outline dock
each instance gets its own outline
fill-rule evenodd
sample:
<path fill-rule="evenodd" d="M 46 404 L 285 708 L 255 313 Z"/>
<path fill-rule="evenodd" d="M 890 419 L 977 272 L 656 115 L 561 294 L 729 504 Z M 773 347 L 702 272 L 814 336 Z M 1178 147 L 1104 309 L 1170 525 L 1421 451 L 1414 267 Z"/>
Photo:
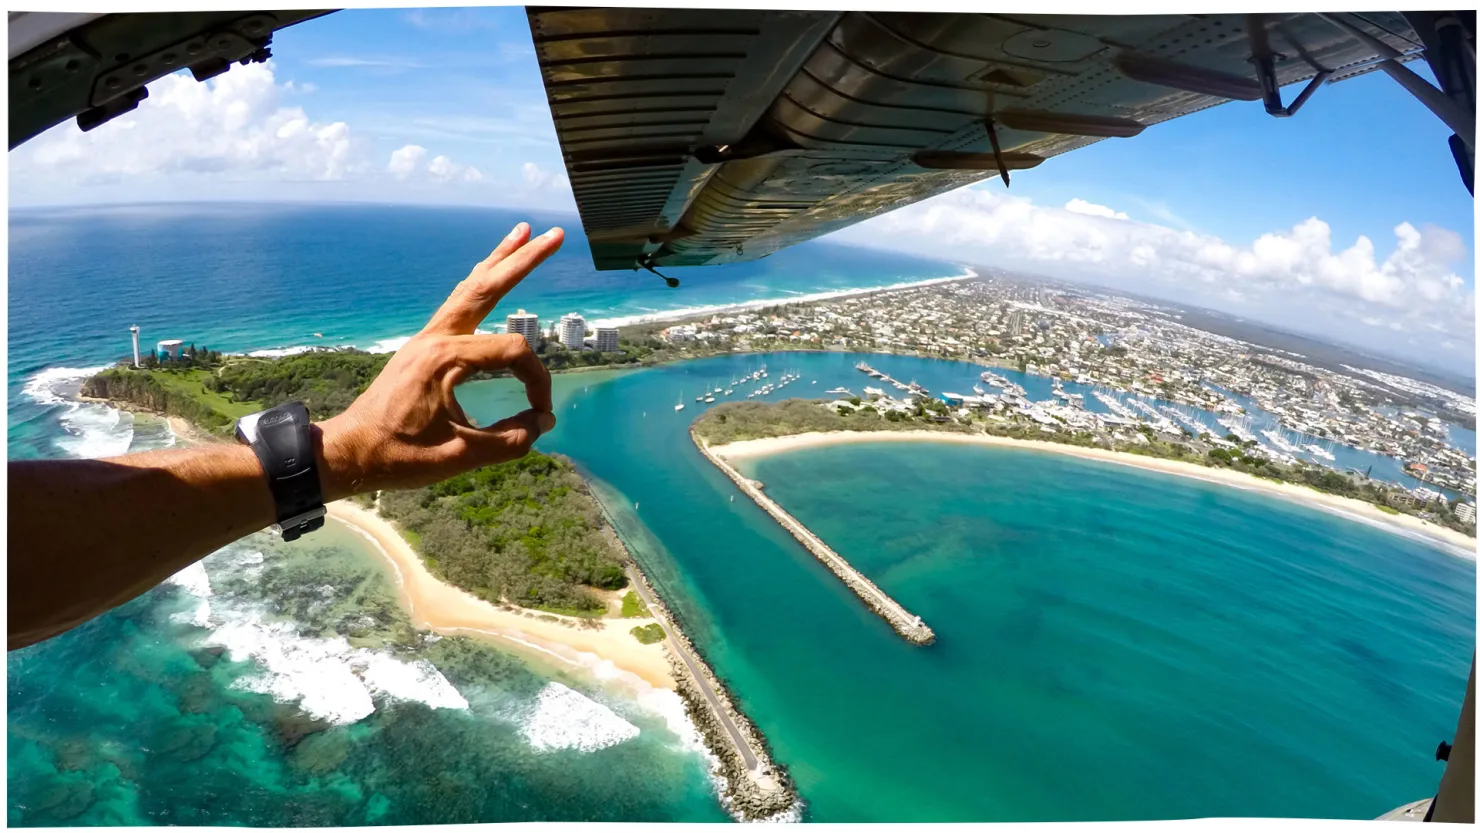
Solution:
<path fill-rule="evenodd" d="M 745 477 L 720 457 L 712 452 L 705 441 L 691 432 L 691 437 L 701 454 L 736 483 L 738 487 L 794 537 L 799 543 L 848 586 L 868 608 L 881 617 L 905 640 L 917 645 L 929 645 L 935 641 L 935 634 L 921 619 L 900 605 L 763 492 L 762 484 Z"/>

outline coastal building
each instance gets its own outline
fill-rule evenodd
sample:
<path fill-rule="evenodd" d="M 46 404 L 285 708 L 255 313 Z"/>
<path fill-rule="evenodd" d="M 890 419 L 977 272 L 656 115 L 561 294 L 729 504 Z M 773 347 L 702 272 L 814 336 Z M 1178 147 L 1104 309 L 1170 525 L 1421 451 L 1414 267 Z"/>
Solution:
<path fill-rule="evenodd" d="M 616 327 L 596 327 L 595 332 L 594 350 L 605 352 L 618 352 L 619 331 Z"/>
<path fill-rule="evenodd" d="M 170 339 L 157 342 L 156 351 L 159 361 L 179 360 L 181 357 L 181 352 L 183 345 L 183 341 L 178 339 Z"/>
<path fill-rule="evenodd" d="M 517 312 L 506 317 L 506 333 L 522 335 L 531 346 L 536 346 L 540 341 L 538 316 L 519 308 Z"/>
<path fill-rule="evenodd" d="M 1457 519 L 1464 523 L 1474 523 L 1476 519 L 1476 506 L 1472 503 L 1462 502 L 1455 505 L 1454 509 L 1454 513 Z"/>
<path fill-rule="evenodd" d="M 141 367 L 139 348 L 139 338 L 140 328 L 136 325 L 132 325 L 130 328 L 132 338 L 133 364 L 135 368 Z"/>
<path fill-rule="evenodd" d="M 585 320 L 579 313 L 571 312 L 561 317 L 558 329 L 558 337 L 561 344 L 570 349 L 579 350 L 584 348 L 586 324 Z"/>

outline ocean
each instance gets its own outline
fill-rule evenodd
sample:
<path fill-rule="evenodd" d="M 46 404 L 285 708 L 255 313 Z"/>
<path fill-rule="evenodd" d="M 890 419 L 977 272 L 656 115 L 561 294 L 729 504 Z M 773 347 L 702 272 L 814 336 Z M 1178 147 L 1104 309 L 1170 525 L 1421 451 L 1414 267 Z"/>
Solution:
<path fill-rule="evenodd" d="M 1432 749 L 1452 734 L 1474 644 L 1475 562 L 1409 537 L 1235 489 L 1050 455 L 992 449 L 858 445 L 796 452 L 744 464 L 777 500 L 937 631 L 936 646 L 910 648 L 820 566 L 690 447 L 695 395 L 763 364 L 803 376 L 772 399 L 862 384 L 854 354 L 727 356 L 643 370 L 558 375 L 558 426 L 538 447 L 572 457 L 606 500 L 625 542 L 797 782 L 810 821 L 1097 820 L 1227 815 L 1368 818 L 1434 791 L 1440 771 Z M 59 638 L 8 656 L 8 822 L 25 825 L 138 824 L 332 825 L 525 820 L 724 820 L 707 759 L 673 699 L 588 669 L 541 664 L 469 639 L 440 639 L 410 630 L 382 567 L 355 537 L 335 525 L 293 544 L 252 535 L 122 608 Z M 497 211 L 346 206 L 155 206 L 14 214 L 11 219 L 10 456 L 90 456 L 172 444 L 164 423 L 66 399 L 86 372 L 126 352 L 130 323 L 143 327 L 145 344 L 170 336 L 220 350 L 279 351 L 321 342 L 387 349 L 408 335 L 518 217 Z M 574 310 L 598 320 L 959 275 L 962 267 L 816 244 L 735 268 L 677 271 L 685 286 L 672 292 L 650 275 L 592 273 L 574 218 L 534 218 L 567 227 L 566 249 L 507 301 L 547 317 Z M 870 355 L 872 365 L 935 390 L 969 390 L 979 368 L 937 360 Z M 464 386 L 458 396 L 475 420 L 493 420 L 517 405 L 520 391 L 503 379 Z"/>

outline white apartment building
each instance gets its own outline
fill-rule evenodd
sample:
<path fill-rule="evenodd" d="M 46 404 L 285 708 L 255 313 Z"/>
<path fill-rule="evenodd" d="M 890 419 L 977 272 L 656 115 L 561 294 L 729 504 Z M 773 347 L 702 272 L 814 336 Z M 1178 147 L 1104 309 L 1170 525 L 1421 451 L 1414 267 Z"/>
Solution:
<path fill-rule="evenodd" d="M 1475 504 L 1466 502 L 1460 502 L 1454 508 L 1454 513 L 1457 519 L 1464 523 L 1474 523 L 1476 519 L 1476 508 Z"/>
<path fill-rule="evenodd" d="M 584 348 L 586 321 L 579 313 L 571 312 L 561 317 L 558 329 L 559 342 L 569 349 L 579 350 Z"/>
<path fill-rule="evenodd" d="M 616 327 L 596 327 L 595 334 L 594 349 L 601 352 L 618 352 L 619 331 Z"/>
<path fill-rule="evenodd" d="M 517 312 L 506 317 L 506 333 L 522 335 L 531 346 L 536 346 L 540 339 L 538 315 L 528 313 L 520 308 Z"/>

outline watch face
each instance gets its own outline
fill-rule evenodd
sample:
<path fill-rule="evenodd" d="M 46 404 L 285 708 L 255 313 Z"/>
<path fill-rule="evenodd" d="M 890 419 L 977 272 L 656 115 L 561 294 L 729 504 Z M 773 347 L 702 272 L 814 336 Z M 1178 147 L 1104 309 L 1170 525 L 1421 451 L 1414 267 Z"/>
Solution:
<path fill-rule="evenodd" d="M 298 447 L 298 428 L 291 414 L 281 413 L 267 414 L 258 422 L 257 429 L 262 440 L 279 460 L 281 465 L 291 468 L 297 464 L 297 458 L 301 450 Z"/>

